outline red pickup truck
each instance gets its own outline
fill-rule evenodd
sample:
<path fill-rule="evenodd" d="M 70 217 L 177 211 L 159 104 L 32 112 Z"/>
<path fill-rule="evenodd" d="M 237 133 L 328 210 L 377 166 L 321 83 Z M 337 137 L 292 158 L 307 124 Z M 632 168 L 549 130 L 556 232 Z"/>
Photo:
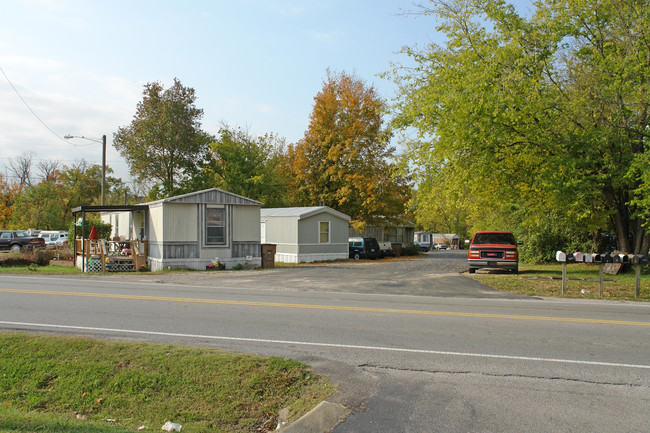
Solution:
<path fill-rule="evenodd" d="M 469 273 L 475 273 L 477 269 L 487 268 L 508 270 L 514 273 L 518 273 L 518 254 L 517 245 L 523 245 L 522 241 L 516 242 L 513 234 L 509 232 L 486 231 L 476 232 L 470 244 L 468 253 Z"/>

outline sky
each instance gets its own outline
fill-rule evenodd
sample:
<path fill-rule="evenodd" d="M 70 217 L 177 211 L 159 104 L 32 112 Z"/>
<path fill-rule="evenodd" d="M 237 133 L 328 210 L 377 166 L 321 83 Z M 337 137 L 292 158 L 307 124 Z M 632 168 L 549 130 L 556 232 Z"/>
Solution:
<path fill-rule="evenodd" d="M 68 166 L 83 158 L 92 163 L 101 164 L 101 136 L 107 135 L 107 165 L 115 170 L 115 176 L 130 181 L 127 165 L 112 145 L 113 134 L 121 127 L 131 123 L 146 83 L 158 81 L 168 88 L 177 77 L 184 86 L 194 88 L 197 96 L 196 106 L 204 110 L 202 129 L 215 135 L 222 123 L 246 129 L 255 136 L 273 133 L 293 144 L 301 139 L 307 128 L 315 97 L 321 89 L 328 70 L 353 73 L 375 87 L 381 96 L 388 100 L 394 96 L 395 85 L 377 75 L 389 70 L 391 63 L 409 64 L 409 59 L 399 52 L 403 46 L 422 46 L 429 43 L 443 43 L 442 36 L 436 30 L 433 18 L 411 13 L 419 10 L 411 0 L 267 0 L 204 1 L 138 0 L 0 0 L 2 15 L 0 30 L 0 167 L 2 174 L 12 177 L 6 169 L 10 159 L 27 153 L 32 155 L 34 168 L 40 160 L 55 160 Z M 82 136 L 90 139 L 63 139 L 65 135 Z"/>

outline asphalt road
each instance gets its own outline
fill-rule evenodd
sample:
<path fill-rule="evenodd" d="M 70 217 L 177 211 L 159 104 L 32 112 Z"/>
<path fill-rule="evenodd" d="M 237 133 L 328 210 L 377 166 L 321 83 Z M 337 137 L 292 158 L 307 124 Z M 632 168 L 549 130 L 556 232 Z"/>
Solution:
<path fill-rule="evenodd" d="M 0 329 L 62 333 L 131 340 L 214 346 L 236 351 L 289 357 L 306 362 L 338 383 L 341 391 L 330 398 L 353 411 L 333 432 L 445 432 L 648 431 L 650 400 L 650 308 L 648 304 L 571 300 L 533 299 L 492 290 L 458 273 L 467 266 L 463 252 L 435 252 L 417 260 L 338 263 L 330 265 L 255 271 L 147 275 L 135 274 L 65 277 L 0 276 Z"/>

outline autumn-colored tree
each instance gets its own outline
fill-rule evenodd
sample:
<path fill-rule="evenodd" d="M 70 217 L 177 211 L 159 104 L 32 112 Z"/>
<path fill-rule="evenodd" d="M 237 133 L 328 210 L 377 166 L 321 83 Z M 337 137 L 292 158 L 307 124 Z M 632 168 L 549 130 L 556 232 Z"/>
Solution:
<path fill-rule="evenodd" d="M 20 185 L 16 182 L 10 182 L 0 173 L 0 227 L 7 228 L 11 228 L 11 221 L 14 210 L 14 203 L 16 198 L 20 193 Z"/>
<path fill-rule="evenodd" d="M 286 178 L 291 199 L 296 206 L 326 205 L 352 216 L 354 224 L 358 226 L 366 222 L 377 222 L 377 218 L 390 217 L 402 214 L 410 190 L 403 179 L 394 177 L 393 165 L 390 161 L 395 150 L 388 145 L 392 134 L 384 125 L 382 117 L 386 105 L 374 88 L 354 75 L 343 72 L 335 73 L 328 71 L 321 91 L 316 95 L 308 129 L 300 142 L 289 147 L 285 164 L 291 175 Z"/>

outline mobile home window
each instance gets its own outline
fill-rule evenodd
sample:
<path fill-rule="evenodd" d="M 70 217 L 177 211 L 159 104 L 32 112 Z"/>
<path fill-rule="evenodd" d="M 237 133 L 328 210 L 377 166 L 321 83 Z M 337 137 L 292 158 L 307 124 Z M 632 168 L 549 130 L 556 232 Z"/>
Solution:
<path fill-rule="evenodd" d="M 206 244 L 225 244 L 225 208 L 206 208 Z"/>
<path fill-rule="evenodd" d="M 321 222 L 319 223 L 320 227 L 320 243 L 329 243 L 330 241 L 330 222 Z"/>
<path fill-rule="evenodd" d="M 390 232 L 388 236 L 388 241 L 392 242 L 393 243 L 399 243 L 403 242 L 404 230 L 403 226 L 399 228 L 393 228 Z"/>

